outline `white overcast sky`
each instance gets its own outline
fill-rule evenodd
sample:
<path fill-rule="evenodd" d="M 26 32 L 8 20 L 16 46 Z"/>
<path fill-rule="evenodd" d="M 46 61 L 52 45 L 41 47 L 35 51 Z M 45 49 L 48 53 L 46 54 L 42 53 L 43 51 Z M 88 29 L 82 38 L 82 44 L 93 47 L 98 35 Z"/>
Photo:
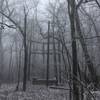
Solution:
<path fill-rule="evenodd" d="M 21 9 L 20 7 L 24 7 L 23 6 L 26 1 L 27 3 L 28 8 L 33 8 L 34 6 L 34 1 L 36 2 L 37 1 L 39 0 L 37 0 L 8 0 L 11 8 L 12 5 L 16 10 L 17 8 L 17 7 Z M 52 1 L 50 0 L 40 0 L 39 1 L 38 10 L 40 12 L 44 12 L 46 9 L 48 5 L 49 1 Z"/>
<path fill-rule="evenodd" d="M 33 4 L 33 0 L 8 0 L 8 3 L 11 5 L 9 5 L 11 8 L 12 10 L 13 6 L 16 10 L 18 6 L 18 9 L 20 5 L 21 6 L 23 7 L 23 2 L 27 1 L 28 3 L 29 1 L 32 2 L 30 5 L 34 5 Z M 39 8 L 38 6 L 39 13 L 42 11 L 46 12 L 45 11 L 48 4 L 48 1 L 50 0 L 38 0 L 40 1 L 39 4 Z M 10 40 L 9 37 L 6 36 L 3 41 L 4 41 L 3 44 L 4 42 L 4 47 L 6 47 L 8 45 L 9 46 L 11 38 Z M 43 17 L 41 18 L 45 19 L 43 14 L 40 14 L 42 15 L 38 17 Z M 22 11 L 21 9 L 20 12 Z M 46 28 L 46 27 L 45 26 L 45 28 Z M 9 31 L 10 31 L 10 30 L 9 29 Z M 8 43 L 8 41 L 9 41 L 9 42 Z"/>

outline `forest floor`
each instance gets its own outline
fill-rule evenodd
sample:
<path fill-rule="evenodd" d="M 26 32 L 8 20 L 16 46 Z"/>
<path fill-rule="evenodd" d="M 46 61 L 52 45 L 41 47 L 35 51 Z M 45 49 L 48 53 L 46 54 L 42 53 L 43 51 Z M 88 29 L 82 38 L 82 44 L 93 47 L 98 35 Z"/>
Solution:
<path fill-rule="evenodd" d="M 15 91 L 16 86 L 15 84 L 11 84 L 7 85 L 8 84 L 3 84 L 0 88 L 0 100 L 68 100 L 69 95 L 68 97 L 69 92 L 68 94 L 69 91 L 67 90 L 55 89 L 47 88 L 46 86 L 40 85 L 30 85 L 32 84 L 28 85 L 27 84 L 27 88 L 26 92 L 23 92 L 20 90 L 16 92 Z"/>

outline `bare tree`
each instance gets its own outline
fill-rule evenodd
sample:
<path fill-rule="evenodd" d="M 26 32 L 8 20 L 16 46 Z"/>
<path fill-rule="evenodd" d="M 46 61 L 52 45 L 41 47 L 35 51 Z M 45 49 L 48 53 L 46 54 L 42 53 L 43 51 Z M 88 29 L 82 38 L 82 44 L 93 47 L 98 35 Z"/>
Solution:
<path fill-rule="evenodd" d="M 70 24 L 71 30 L 72 44 L 72 52 L 73 66 L 73 100 L 79 100 L 79 89 L 78 89 L 76 81 L 77 81 L 75 77 L 78 77 L 77 70 L 78 72 L 78 67 L 77 54 L 77 50 L 75 36 L 76 36 L 75 33 L 75 15 L 76 11 L 75 0 L 70 0 L 72 1 L 68 0 L 68 8 L 69 14 Z"/>

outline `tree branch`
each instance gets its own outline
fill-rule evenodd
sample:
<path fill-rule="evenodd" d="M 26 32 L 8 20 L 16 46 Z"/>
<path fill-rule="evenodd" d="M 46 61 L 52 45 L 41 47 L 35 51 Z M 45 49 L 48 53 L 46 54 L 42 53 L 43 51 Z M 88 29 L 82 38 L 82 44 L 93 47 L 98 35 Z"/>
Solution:
<path fill-rule="evenodd" d="M 76 5 L 76 9 L 78 9 L 81 5 L 83 1 L 84 0 L 80 0 L 78 4 Z"/>
<path fill-rule="evenodd" d="M 98 1 L 96 0 L 95 1 L 97 4 L 100 9 L 100 5 Z"/>
<path fill-rule="evenodd" d="M 10 28 L 16 29 L 17 28 L 12 25 L 9 25 L 5 23 L 0 22 L 1 25 L 4 25 Z"/>
<path fill-rule="evenodd" d="M 12 18 L 11 19 L 8 15 L 4 14 L 1 10 L 0 13 L 12 22 L 16 27 L 16 29 L 17 27 L 23 36 L 24 36 L 24 33 L 21 27 L 20 28 L 20 24 L 19 26 Z"/>

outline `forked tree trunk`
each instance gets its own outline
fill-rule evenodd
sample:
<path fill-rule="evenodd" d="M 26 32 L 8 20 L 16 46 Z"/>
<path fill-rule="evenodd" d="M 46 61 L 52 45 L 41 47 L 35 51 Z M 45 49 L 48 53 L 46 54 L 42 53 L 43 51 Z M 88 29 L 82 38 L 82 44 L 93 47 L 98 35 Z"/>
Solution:
<path fill-rule="evenodd" d="M 91 78 L 94 83 L 96 83 L 97 80 L 95 70 L 93 64 L 93 62 L 92 62 L 89 54 L 87 49 L 87 45 L 86 44 L 83 36 L 82 33 L 80 25 L 80 22 L 78 12 L 76 10 L 76 18 L 75 16 L 76 23 L 76 27 L 78 34 L 80 38 L 79 39 L 83 50 L 86 63 L 91 74 Z"/>

